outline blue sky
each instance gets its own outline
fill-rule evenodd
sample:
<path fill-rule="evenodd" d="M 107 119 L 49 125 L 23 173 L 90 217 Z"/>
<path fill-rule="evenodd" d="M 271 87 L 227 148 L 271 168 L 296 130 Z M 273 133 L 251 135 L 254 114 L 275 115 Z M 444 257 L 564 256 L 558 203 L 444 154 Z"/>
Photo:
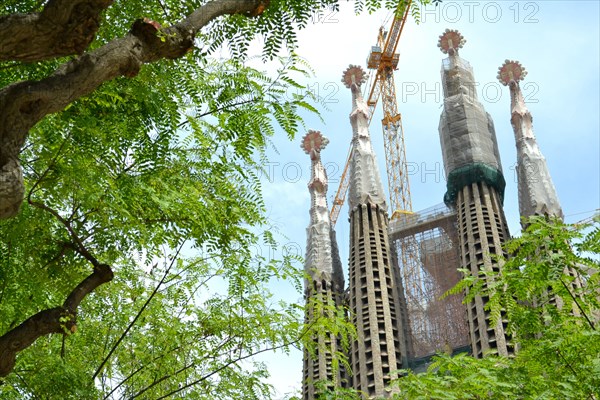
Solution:
<path fill-rule="evenodd" d="M 439 35 L 447 28 L 460 30 L 467 41 L 460 54 L 474 69 L 479 99 L 494 120 L 505 178 L 507 182 L 504 205 L 511 235 L 520 234 L 515 168 L 516 150 L 510 119 L 510 92 L 496 80 L 497 69 L 507 58 L 520 61 L 529 73 L 521 85 L 533 118 L 534 130 L 540 147 L 547 160 L 567 222 L 574 222 L 589 216 L 600 207 L 600 86 L 599 1 L 445 1 L 437 7 L 429 6 L 421 10 L 421 25 L 409 21 L 402 35 L 398 49 L 401 53 L 399 67 L 395 76 L 399 110 L 402 114 L 407 156 L 411 172 L 410 180 L 413 208 L 417 211 L 441 203 L 446 190 L 438 131 L 442 102 L 440 70 L 444 56 L 436 46 Z M 348 117 L 351 109 L 351 94 L 340 82 L 343 70 L 350 64 L 365 65 L 366 57 L 388 12 L 354 16 L 351 2 L 343 2 L 340 12 L 325 12 L 299 34 L 298 54 L 307 60 L 315 71 L 315 77 L 305 81 L 322 99 L 323 122 L 310 115 L 306 120 L 306 128 L 319 130 L 331 140 L 321 155 L 330 177 L 329 200 L 333 198 L 344 166 L 351 137 L 351 129 Z M 304 255 L 305 230 L 309 220 L 309 194 L 306 186 L 310 175 L 310 160 L 299 147 L 300 137 L 291 142 L 282 133 L 273 139 L 277 151 L 269 151 L 271 177 L 265 177 L 263 187 L 269 218 L 282 235 L 279 240 Z M 301 370 L 301 353 L 296 353 L 289 357 L 265 357 L 271 370 L 272 380 L 280 396 L 300 386 Z M 369 128 L 381 171 L 385 171 L 381 122 L 381 108 L 379 104 Z M 343 208 L 336 228 L 342 261 L 347 269 L 349 230 L 347 220 L 348 210 Z M 280 291 L 286 299 L 296 301 L 302 296 L 283 286 Z M 388 178 L 382 176 L 386 187 Z"/>

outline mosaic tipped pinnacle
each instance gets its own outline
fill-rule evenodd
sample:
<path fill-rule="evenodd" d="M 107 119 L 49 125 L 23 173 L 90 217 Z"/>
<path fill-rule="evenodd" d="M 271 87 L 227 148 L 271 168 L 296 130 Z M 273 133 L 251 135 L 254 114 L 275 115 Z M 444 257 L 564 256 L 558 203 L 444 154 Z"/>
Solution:
<path fill-rule="evenodd" d="M 322 135 L 320 131 L 310 130 L 302 137 L 302 141 L 300 146 L 304 151 L 305 153 L 310 155 L 313 151 L 319 153 L 326 147 L 329 142 L 328 138 Z"/>
<path fill-rule="evenodd" d="M 439 36 L 437 47 L 445 54 L 454 55 L 458 54 L 458 49 L 463 47 L 466 42 L 466 40 L 463 36 L 458 30 L 454 30 L 446 29 L 443 34 Z"/>
<path fill-rule="evenodd" d="M 512 82 L 518 83 L 519 81 L 523 80 L 527 73 L 525 69 L 518 61 L 506 59 L 504 63 L 498 69 L 498 73 L 497 78 L 502 84 L 506 86 Z"/>
<path fill-rule="evenodd" d="M 366 83 L 367 76 L 366 72 L 359 66 L 350 64 L 348 68 L 344 71 L 343 76 L 341 80 L 347 88 L 351 88 L 353 83 L 360 87 L 365 81 Z"/>

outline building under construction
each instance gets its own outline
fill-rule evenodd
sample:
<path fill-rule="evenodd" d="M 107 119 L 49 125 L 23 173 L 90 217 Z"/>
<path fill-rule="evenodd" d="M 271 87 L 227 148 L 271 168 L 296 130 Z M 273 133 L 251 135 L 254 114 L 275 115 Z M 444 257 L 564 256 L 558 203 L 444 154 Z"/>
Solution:
<path fill-rule="evenodd" d="M 396 389 L 389 385 L 400 369 L 422 370 L 435 353 L 468 352 L 476 357 L 483 357 L 490 351 L 506 356 L 514 353 L 514 344 L 505 331 L 505 321 L 501 318 L 494 324 L 486 308 L 487 297 L 477 296 L 467 304 L 463 304 L 464 294 L 445 294 L 462 278 L 459 269 L 488 280 L 480 271 L 497 271 L 502 267 L 495 256 L 504 255 L 502 245 L 510 237 L 503 209 L 504 180 L 493 121 L 476 97 L 474 72 L 469 63 L 457 54 L 465 42 L 459 31 L 447 30 L 440 36 L 438 47 L 447 57 L 443 59 L 441 73 L 444 99 L 439 128 L 447 185 L 443 203 L 420 212 L 412 211 L 400 114 L 397 109 L 391 72 L 397 64 L 396 46 L 406 15 L 395 19 L 389 34 L 382 30 L 368 60 L 368 67 L 376 70 L 375 82 L 363 99 L 361 88 L 367 79 L 361 67 L 351 65 L 343 74 L 342 82 L 352 93 L 351 127 L 352 139 L 347 165 L 331 213 L 327 213 L 327 179 L 319 154 L 328 141 L 318 132 L 309 132 L 303 139 L 303 149 L 311 156 L 313 173 L 309 185 L 311 196 L 311 220 L 307 233 L 305 297 L 307 301 L 307 320 L 313 317 L 315 299 L 337 305 L 344 304 L 357 333 L 347 355 L 351 371 L 332 371 L 331 355 L 339 349 L 338 338 L 323 333 L 313 339 L 318 350 L 304 353 L 303 394 L 305 400 L 317 399 L 316 381 L 327 380 L 331 386 L 344 386 L 356 389 L 367 399 L 391 397 Z M 532 163 L 545 174 L 543 182 L 532 180 L 530 174 L 519 173 L 519 200 L 523 217 L 537 214 L 562 215 L 554 187 L 531 128 L 531 117 L 524 104 L 518 83 L 526 74 L 517 62 L 508 62 L 500 68 L 499 80 L 511 89 L 511 109 L 519 160 Z M 369 124 L 378 96 L 382 99 L 384 111 L 383 127 L 391 212 L 388 208 L 375 154 L 370 139 Z M 347 288 L 344 280 L 333 229 L 341 206 L 348 192 L 350 232 Z"/>

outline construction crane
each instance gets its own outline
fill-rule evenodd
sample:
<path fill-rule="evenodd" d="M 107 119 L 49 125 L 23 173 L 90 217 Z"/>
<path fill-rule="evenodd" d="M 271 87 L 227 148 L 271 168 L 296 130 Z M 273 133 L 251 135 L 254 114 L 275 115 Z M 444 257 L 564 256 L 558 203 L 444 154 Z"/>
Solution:
<path fill-rule="evenodd" d="M 407 168 L 403 130 L 401 116 L 398 111 L 393 73 L 397 69 L 399 55 L 396 51 L 399 40 L 408 16 L 410 12 L 411 0 L 402 1 L 393 19 L 390 29 L 386 32 L 383 26 L 380 28 L 377 40 L 377 45 L 372 47 L 367 60 L 367 67 L 376 71 L 369 92 L 367 101 L 370 121 L 380 96 L 382 97 L 383 115 L 382 120 L 387 174 L 392 214 L 392 220 L 404 214 L 412 213 L 412 207 Z M 349 176 L 348 172 L 352 153 L 350 149 L 345 167 L 340 180 L 340 185 L 334 199 L 330 215 L 332 225 L 336 223 L 341 209 L 345 201 L 349 183 Z"/>

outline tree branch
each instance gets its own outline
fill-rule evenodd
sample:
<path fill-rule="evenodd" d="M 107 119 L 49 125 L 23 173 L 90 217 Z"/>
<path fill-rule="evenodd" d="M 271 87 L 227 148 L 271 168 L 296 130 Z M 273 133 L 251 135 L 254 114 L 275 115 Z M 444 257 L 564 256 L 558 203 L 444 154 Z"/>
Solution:
<path fill-rule="evenodd" d="M 181 386 L 174 390 L 158 398 L 158 400 L 164 399 L 169 397 L 182 391 L 190 387 L 194 386 L 216 374 L 228 368 L 232 365 L 265 352 L 274 351 L 287 347 L 293 344 L 298 342 L 301 338 L 301 337 L 293 341 L 284 343 L 280 345 L 265 348 L 257 350 L 253 352 L 243 355 L 239 355 L 238 357 L 228 360 L 222 365 L 214 370 L 208 373 L 196 380 Z"/>
<path fill-rule="evenodd" d="M 39 312 L 0 337 L 0 377 L 6 376 L 14 367 L 17 354 L 31 345 L 40 337 L 54 333 L 76 332 L 76 325 L 77 309 L 85 297 L 101 285 L 112 280 L 114 275 L 110 266 L 101 263 L 87 250 L 69 222 L 62 218 L 59 213 L 44 204 L 32 200 L 31 195 L 35 188 L 35 184 L 29 194 L 28 200 L 31 205 L 49 212 L 63 224 L 69 233 L 73 241 L 71 247 L 93 265 L 93 273 L 88 276 L 75 287 L 67 297 L 62 306 L 44 310 Z"/>
<path fill-rule="evenodd" d="M 564 279 L 560 278 L 560 281 L 563 286 L 567 291 L 569 294 L 571 298 L 575 303 L 579 310 L 583 315 L 590 326 L 592 330 L 596 330 L 596 328 L 594 324 L 588 316 L 585 311 L 581 306 L 575 295 L 571 292 L 570 288 L 567 285 L 563 280 Z"/>
<path fill-rule="evenodd" d="M 105 395 L 102 400 L 108 400 L 112 394 L 119 388 L 138 373 L 144 369 L 148 367 L 149 363 L 145 363 L 133 371 L 123 379 L 120 383 L 113 387 L 110 392 Z M 166 353 L 153 358 L 150 362 L 151 363 L 155 362 L 161 358 L 165 357 Z M 176 346 L 170 351 L 176 351 L 182 348 L 180 346 Z"/>
<path fill-rule="evenodd" d="M 76 311 L 82 300 L 99 286 L 112 280 L 113 273 L 110 267 L 104 263 L 94 267 L 93 273 L 84 279 L 69 295 L 62 306 L 44 310 L 36 314 L 0 337 L 0 378 L 8 375 L 14 367 L 17 354 L 31 345 L 40 337 L 54 333 L 65 333 L 65 329 L 74 333 L 76 329 Z"/>
<path fill-rule="evenodd" d="M 142 65 L 164 59 L 172 59 L 181 57 L 193 47 L 195 34 L 212 20 L 222 15 L 241 13 L 251 16 L 262 14 L 269 0 L 214 0 L 202 6 L 180 22 L 165 29 L 161 28 L 156 22 L 145 19 L 135 21 L 130 32 L 122 38 L 116 39 L 95 50 L 64 64 L 48 77 L 39 81 L 24 81 L 10 85 L 0 90 L 0 219 L 9 218 L 17 214 L 24 195 L 23 175 L 18 156 L 30 129 L 46 115 L 58 112 L 74 101 L 93 92 L 104 82 L 114 79 L 120 76 L 133 77 L 137 75 Z"/>
<path fill-rule="evenodd" d="M 183 386 L 180 386 L 176 389 L 166 394 L 161 396 L 158 400 L 166 398 L 178 393 L 190 387 L 194 386 L 227 368 L 239 362 L 266 352 L 279 350 L 280 349 L 295 345 L 301 341 L 310 330 L 315 323 L 315 320 L 308 325 L 304 327 L 297 338 L 278 345 L 256 350 L 246 354 L 239 353 L 237 357 L 231 358 L 223 363 L 224 364 L 214 370 L 207 373 L 196 380 Z M 166 376 L 159 380 L 162 381 L 180 373 L 185 369 L 182 369 Z M 132 397 L 133 398 L 147 390 L 149 388 L 146 388 Z M 154 387 L 154 383 L 150 385 Z"/>
<path fill-rule="evenodd" d="M 175 254 L 172 259 L 168 267 L 165 271 L 162 278 L 155 287 L 153 291 L 148 298 L 144 303 L 136 315 L 123 332 L 119 338 L 111 348 L 108 354 L 106 355 L 101 363 L 96 370 L 92 378 L 95 379 L 102 370 L 107 361 L 108 361 L 116 349 L 128 333 L 129 331 L 135 324 L 143 312 L 149 304 L 158 291 L 160 287 L 165 281 L 171 269 L 175 263 L 182 248 L 185 242 L 182 242 L 178 247 Z"/>
<path fill-rule="evenodd" d="M 74 230 L 69 221 L 66 220 L 55 210 L 42 203 L 35 201 L 31 199 L 32 191 L 36 188 L 34 187 L 29 193 L 28 203 L 32 206 L 43 210 L 53 215 L 56 219 L 62 223 L 67 230 L 73 241 L 71 244 L 72 245 L 72 249 L 78 253 L 91 263 L 95 268 L 99 266 L 100 262 L 92 255 L 84 245 L 82 241 Z"/>
<path fill-rule="evenodd" d="M 115 0 L 49 0 L 42 12 L 26 14 L 13 14 L 0 17 L 0 62 L 9 60 L 25 62 L 32 62 L 45 60 L 53 58 L 83 53 L 95 37 L 100 24 L 100 14 Z"/>

